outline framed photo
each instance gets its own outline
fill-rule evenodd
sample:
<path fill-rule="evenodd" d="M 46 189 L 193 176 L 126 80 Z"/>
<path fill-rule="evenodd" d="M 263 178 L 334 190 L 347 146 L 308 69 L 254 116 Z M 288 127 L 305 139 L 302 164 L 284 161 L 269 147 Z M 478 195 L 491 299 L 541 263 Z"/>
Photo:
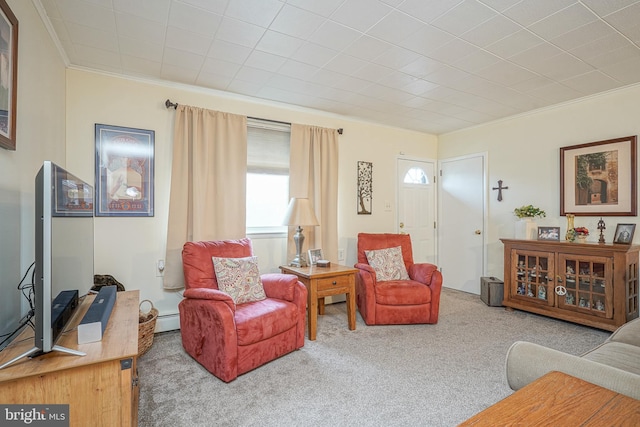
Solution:
<path fill-rule="evenodd" d="M 52 209 L 52 216 L 59 217 L 73 216 L 76 217 L 93 217 L 94 211 L 94 190 L 91 186 L 65 170 L 55 165 L 54 166 L 54 181 L 53 185 L 54 193 L 54 203 Z"/>
<path fill-rule="evenodd" d="M 560 241 L 560 227 L 538 227 L 538 240 L 543 240 Z"/>
<path fill-rule="evenodd" d="M 633 240 L 634 233 L 636 224 L 617 224 L 616 230 L 614 235 L 614 239 L 613 243 L 626 244 L 631 244 Z"/>
<path fill-rule="evenodd" d="M 636 154 L 636 144 L 637 136 L 626 137 L 571 146 L 560 148 L 560 215 L 572 214 L 579 216 L 637 216 L 637 198 L 636 189 L 637 177 Z"/>
<path fill-rule="evenodd" d="M 0 111 L 0 147 L 10 150 L 16 150 L 16 123 L 17 101 L 17 79 L 18 47 L 18 21 L 5 0 L 0 0 Z"/>
<path fill-rule="evenodd" d="M 154 131 L 99 124 L 95 124 L 95 141 L 96 149 L 95 170 L 96 216 L 139 216 L 150 217 L 154 216 L 154 143 L 155 135 Z"/>
<path fill-rule="evenodd" d="M 317 265 L 317 261 L 321 259 L 322 259 L 322 250 L 320 249 L 309 249 L 308 252 L 309 261 L 309 265 Z"/>

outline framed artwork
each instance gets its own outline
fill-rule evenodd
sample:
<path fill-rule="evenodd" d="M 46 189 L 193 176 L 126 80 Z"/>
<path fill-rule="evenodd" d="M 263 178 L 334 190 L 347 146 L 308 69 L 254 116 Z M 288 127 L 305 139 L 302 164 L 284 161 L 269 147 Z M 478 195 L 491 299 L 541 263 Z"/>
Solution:
<path fill-rule="evenodd" d="M 95 143 L 96 149 L 95 170 L 96 216 L 137 216 L 150 217 L 154 216 L 154 143 L 155 135 L 154 131 L 99 124 L 95 124 Z"/>
<path fill-rule="evenodd" d="M 322 250 L 320 249 L 309 249 L 308 252 L 309 261 L 309 265 L 317 265 L 317 261 L 322 259 Z"/>
<path fill-rule="evenodd" d="M 579 216 L 637 216 L 637 198 L 636 189 L 637 177 L 636 154 L 636 144 L 637 136 L 626 137 L 571 146 L 560 148 L 560 215 L 572 214 Z"/>
<path fill-rule="evenodd" d="M 632 243 L 635 230 L 635 224 L 618 224 L 615 231 L 614 235 L 614 239 L 613 243 L 624 244 L 630 244 Z"/>
<path fill-rule="evenodd" d="M 94 188 L 65 170 L 54 165 L 54 204 L 52 210 L 52 216 L 59 217 L 74 216 L 93 217 L 94 211 Z"/>
<path fill-rule="evenodd" d="M 357 215 L 370 215 L 372 211 L 372 162 L 357 161 Z"/>
<path fill-rule="evenodd" d="M 560 227 L 538 227 L 538 240 L 543 240 L 560 241 Z"/>
<path fill-rule="evenodd" d="M 17 101 L 17 79 L 18 47 L 18 21 L 5 0 L 0 0 L 0 147 L 10 150 L 16 150 L 16 123 Z"/>

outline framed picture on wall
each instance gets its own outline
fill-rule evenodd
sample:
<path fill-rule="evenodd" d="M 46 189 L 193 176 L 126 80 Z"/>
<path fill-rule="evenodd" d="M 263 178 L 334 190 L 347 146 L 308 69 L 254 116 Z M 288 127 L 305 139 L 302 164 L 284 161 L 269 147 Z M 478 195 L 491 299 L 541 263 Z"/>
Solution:
<path fill-rule="evenodd" d="M 96 149 L 95 172 L 96 216 L 141 216 L 150 217 L 154 216 L 154 144 L 155 134 L 153 130 L 146 130 L 99 124 L 95 124 L 95 145 Z"/>
<path fill-rule="evenodd" d="M 560 148 L 560 215 L 572 214 L 579 216 L 637 216 L 637 195 L 636 187 L 637 177 L 636 154 L 636 135 L 626 137 L 571 146 Z"/>
<path fill-rule="evenodd" d="M 10 150 L 16 150 L 16 123 L 17 101 L 17 75 L 18 53 L 18 21 L 5 0 L 0 0 L 0 118 L 0 147 Z"/>

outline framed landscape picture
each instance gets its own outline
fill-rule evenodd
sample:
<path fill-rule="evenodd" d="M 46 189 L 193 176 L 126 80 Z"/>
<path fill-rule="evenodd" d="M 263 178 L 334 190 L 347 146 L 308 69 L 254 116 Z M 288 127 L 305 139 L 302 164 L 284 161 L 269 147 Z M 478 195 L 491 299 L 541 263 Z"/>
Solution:
<path fill-rule="evenodd" d="M 620 138 L 564 147 L 560 148 L 560 215 L 572 214 L 579 216 L 637 216 L 637 196 L 636 135 Z"/>

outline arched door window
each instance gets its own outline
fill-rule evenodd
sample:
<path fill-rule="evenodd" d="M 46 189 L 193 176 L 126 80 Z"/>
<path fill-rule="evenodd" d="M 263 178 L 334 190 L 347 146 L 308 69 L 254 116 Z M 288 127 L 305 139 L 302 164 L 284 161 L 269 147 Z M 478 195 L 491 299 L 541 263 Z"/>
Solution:
<path fill-rule="evenodd" d="M 410 184 L 429 184 L 427 175 L 423 169 L 418 167 L 411 167 L 407 172 L 404 177 L 403 182 Z"/>

